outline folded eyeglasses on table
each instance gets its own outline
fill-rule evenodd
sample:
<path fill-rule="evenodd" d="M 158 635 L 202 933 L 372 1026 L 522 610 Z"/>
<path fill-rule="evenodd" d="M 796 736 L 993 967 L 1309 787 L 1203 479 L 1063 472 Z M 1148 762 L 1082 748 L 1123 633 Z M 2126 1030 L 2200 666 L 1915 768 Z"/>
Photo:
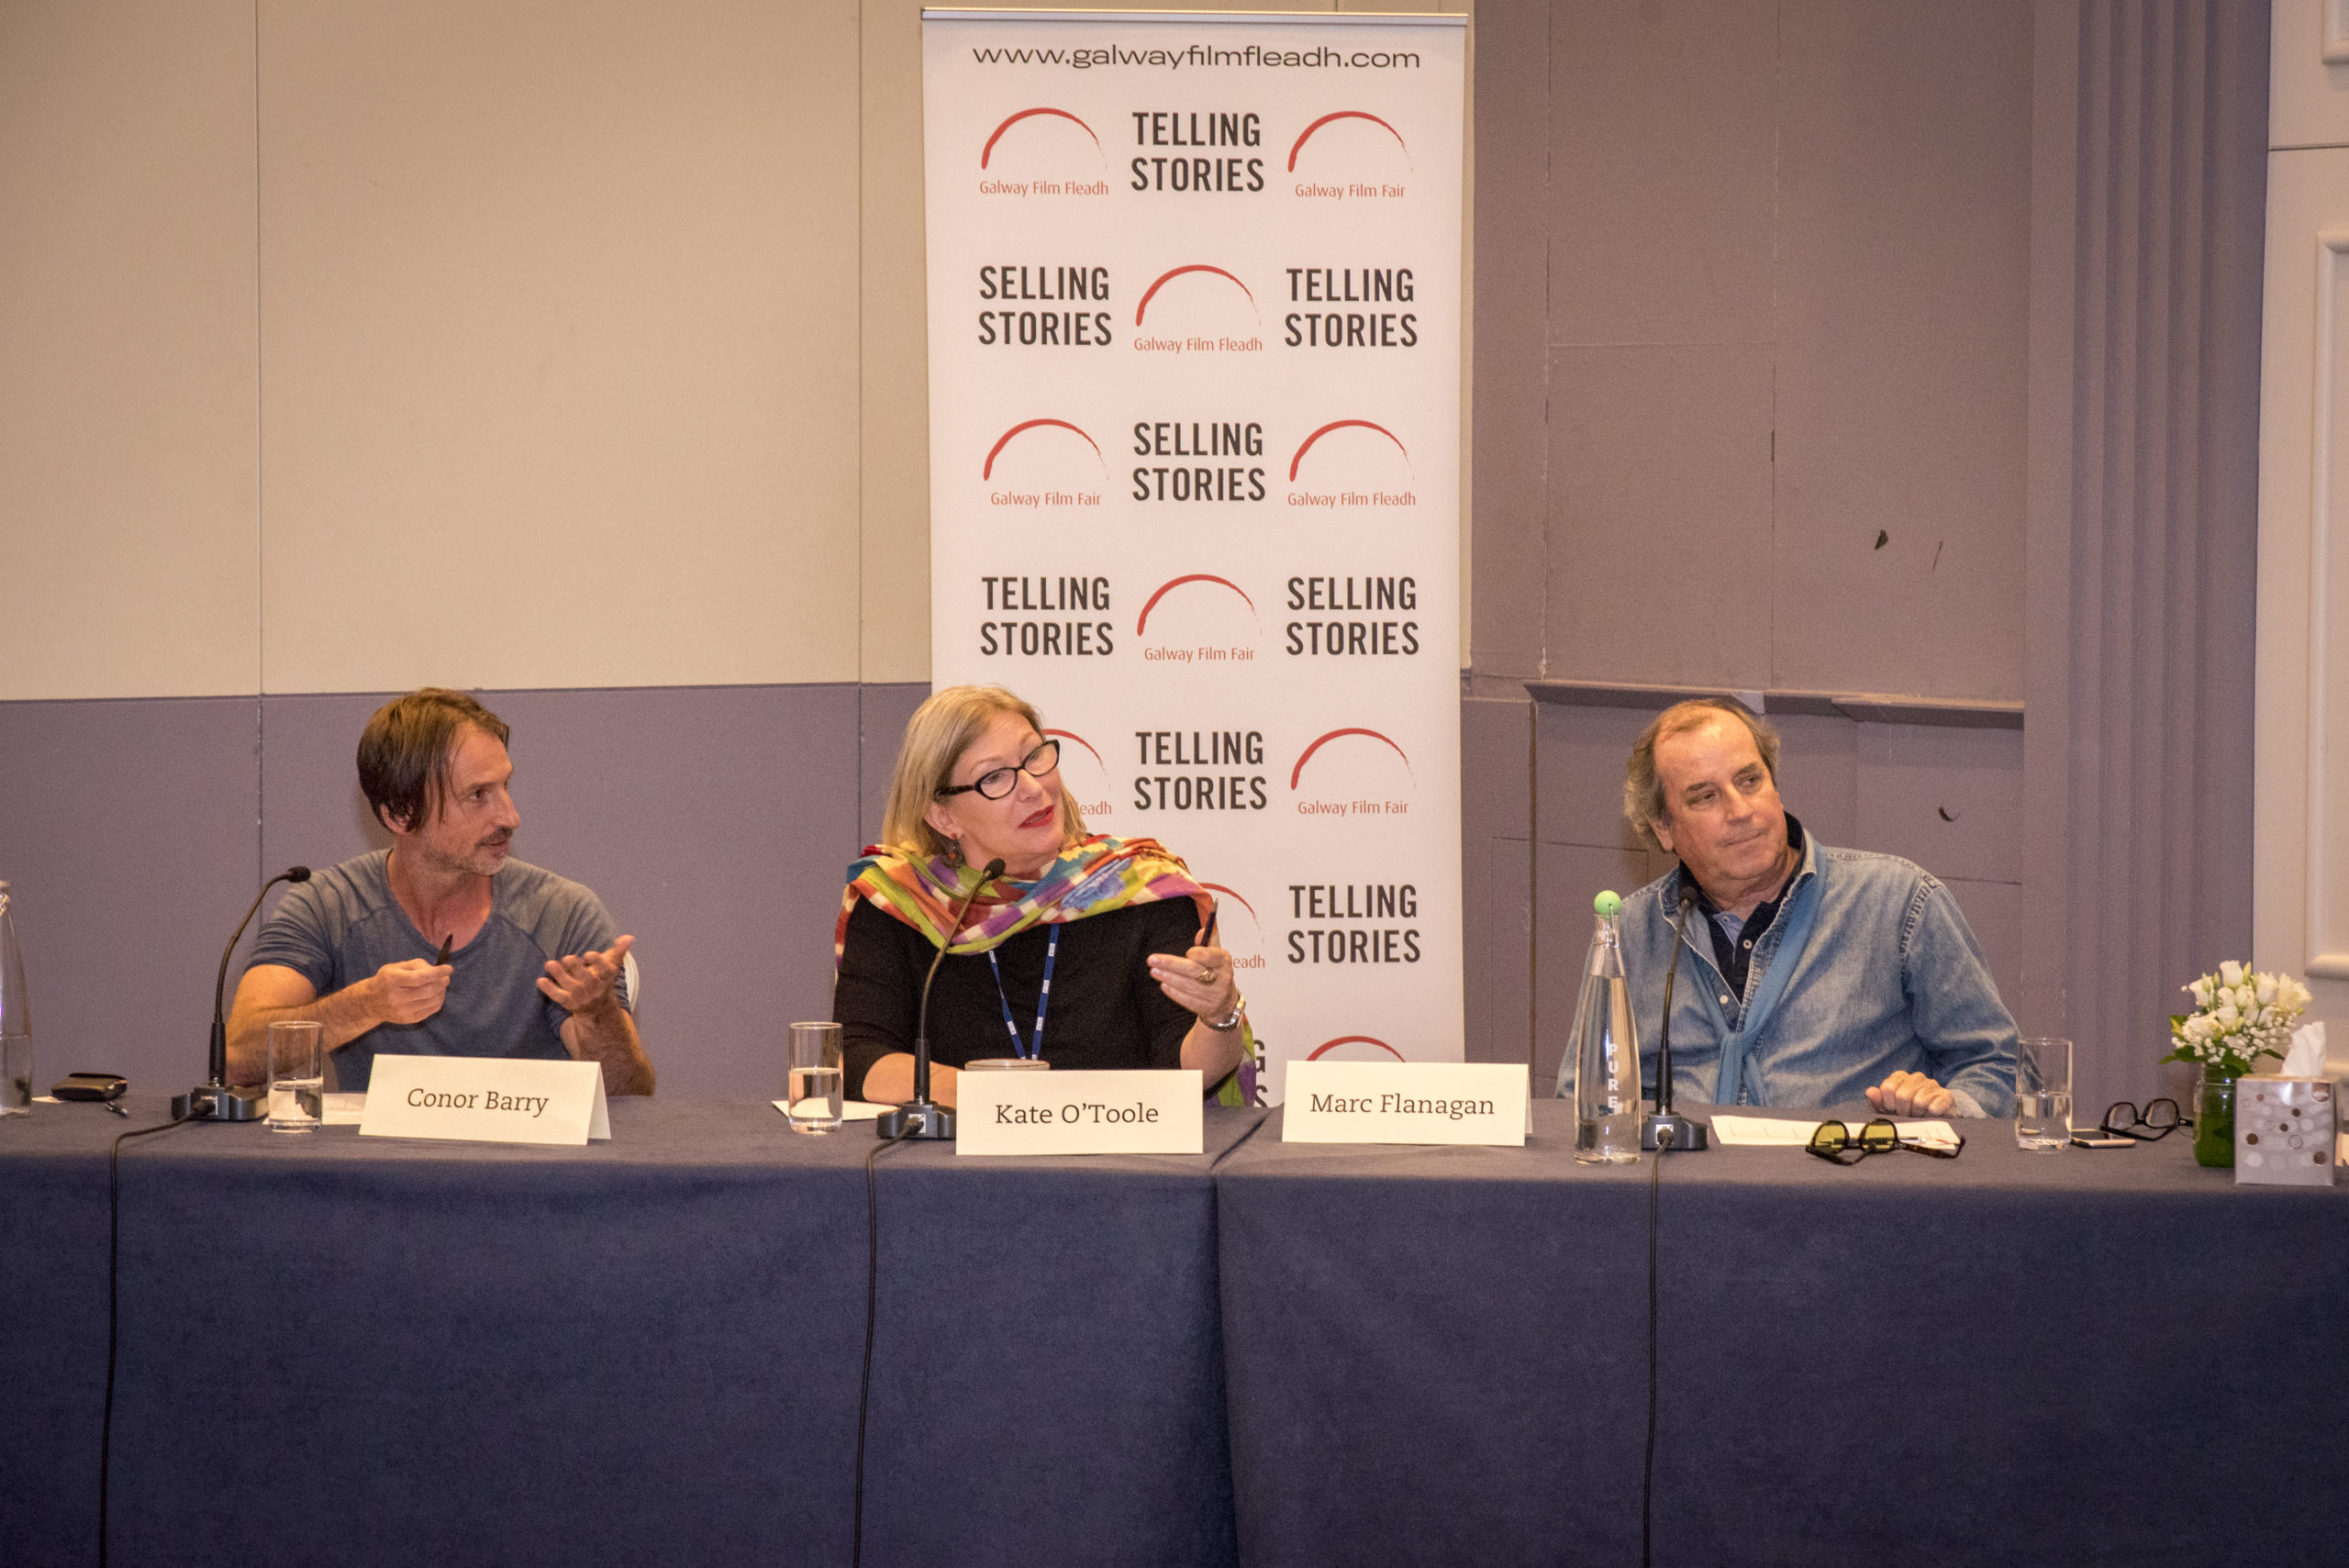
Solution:
<path fill-rule="evenodd" d="M 1963 1134 L 1955 1134 L 1954 1144 L 1927 1139 L 1901 1137 L 1893 1121 L 1880 1118 L 1867 1121 L 1855 1135 L 1840 1118 L 1821 1122 L 1811 1135 L 1806 1148 L 1811 1154 L 1839 1164 L 1852 1165 L 1869 1155 L 1904 1150 L 1943 1159 L 1955 1159 L 1966 1143 Z"/>

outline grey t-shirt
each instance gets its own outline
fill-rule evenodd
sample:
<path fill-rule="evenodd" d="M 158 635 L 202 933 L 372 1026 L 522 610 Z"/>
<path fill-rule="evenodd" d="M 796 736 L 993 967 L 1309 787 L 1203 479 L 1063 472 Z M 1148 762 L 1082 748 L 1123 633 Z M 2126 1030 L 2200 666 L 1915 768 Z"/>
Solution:
<path fill-rule="evenodd" d="M 330 1086 L 350 1092 L 366 1089 L 375 1053 L 566 1059 L 559 1030 L 570 1014 L 535 987 L 549 960 L 609 947 L 618 936 L 615 923 L 592 890 L 540 868 L 510 859 L 492 879 L 492 910 L 480 933 L 451 956 L 452 977 L 440 1011 L 416 1025 L 380 1025 L 329 1053 Z M 303 974 L 322 996 L 363 980 L 389 962 L 437 957 L 440 942 L 420 933 L 391 894 L 386 871 L 390 851 L 380 851 L 342 862 L 293 887 L 263 925 L 248 963 L 286 966 Z"/>

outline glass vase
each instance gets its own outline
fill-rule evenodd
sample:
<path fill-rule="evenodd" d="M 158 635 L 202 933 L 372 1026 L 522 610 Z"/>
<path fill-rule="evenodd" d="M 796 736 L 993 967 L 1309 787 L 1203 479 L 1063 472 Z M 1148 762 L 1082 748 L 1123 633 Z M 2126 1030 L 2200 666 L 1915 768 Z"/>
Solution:
<path fill-rule="evenodd" d="M 2206 1062 L 2202 1068 L 2196 1096 L 2194 1136 L 2194 1155 L 2199 1165 L 2227 1170 L 2234 1165 L 2234 1113 L 2238 1075 Z"/>

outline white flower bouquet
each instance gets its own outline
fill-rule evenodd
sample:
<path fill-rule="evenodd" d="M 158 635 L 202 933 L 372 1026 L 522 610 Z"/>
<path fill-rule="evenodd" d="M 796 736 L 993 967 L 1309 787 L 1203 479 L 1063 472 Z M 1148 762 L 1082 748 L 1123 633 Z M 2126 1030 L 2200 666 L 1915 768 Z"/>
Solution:
<path fill-rule="evenodd" d="M 2288 975 L 2249 972 L 2240 962 L 2226 961 L 2215 974 L 2205 974 L 2182 988 L 2196 1000 L 2195 1012 L 2171 1016 L 2172 1050 L 2163 1062 L 2190 1062 L 2235 1077 L 2250 1073 L 2259 1056 L 2283 1056 L 2295 1020 L 2311 1002 L 2309 988 Z"/>

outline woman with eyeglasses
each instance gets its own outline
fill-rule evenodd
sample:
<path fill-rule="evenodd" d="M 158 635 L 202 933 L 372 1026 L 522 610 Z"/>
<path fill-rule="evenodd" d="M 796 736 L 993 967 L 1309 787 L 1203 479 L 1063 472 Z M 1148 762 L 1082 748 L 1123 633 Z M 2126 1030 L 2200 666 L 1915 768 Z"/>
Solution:
<path fill-rule="evenodd" d="M 842 1024 L 848 1095 L 869 1101 L 903 1102 L 912 1097 L 915 1038 L 922 982 L 941 944 L 948 950 L 930 994 L 931 1099 L 955 1106 L 960 1065 L 976 1059 L 1041 1058 L 1064 1069 L 1198 1068 L 1211 1094 L 1241 1063 L 1248 1029 L 1231 954 L 1213 944 L 1210 899 L 1182 862 L 1152 840 L 1087 835 L 1076 804 L 1058 775 L 1059 742 L 1046 734 L 1035 708 L 1000 686 L 955 686 L 934 693 L 908 721 L 884 813 L 883 841 L 851 867 L 836 932 L 835 1018 Z M 963 899 L 976 893 L 958 930 L 947 930 Z M 1005 871 L 990 883 L 981 873 L 997 858 Z"/>

